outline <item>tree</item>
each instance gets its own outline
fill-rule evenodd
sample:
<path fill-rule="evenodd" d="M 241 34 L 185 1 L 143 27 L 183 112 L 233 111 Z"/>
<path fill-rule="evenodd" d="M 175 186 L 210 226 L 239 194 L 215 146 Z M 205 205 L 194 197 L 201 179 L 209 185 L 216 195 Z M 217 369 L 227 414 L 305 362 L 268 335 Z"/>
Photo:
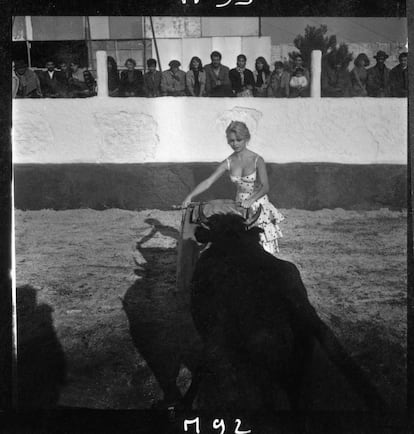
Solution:
<path fill-rule="evenodd" d="M 305 29 L 305 35 L 298 35 L 294 40 L 294 45 L 299 50 L 288 54 L 291 61 L 293 61 L 299 53 L 304 61 L 305 65 L 310 65 L 311 53 L 314 50 L 321 50 L 323 56 L 331 49 L 335 49 L 337 42 L 336 35 L 326 36 L 327 30 L 327 25 L 322 25 L 318 28 L 308 25 Z"/>
<path fill-rule="evenodd" d="M 349 52 L 348 45 L 343 43 L 336 47 L 323 56 L 323 61 L 327 61 L 331 66 L 340 65 L 341 68 L 347 68 L 349 64 L 353 58 L 353 53 Z"/>

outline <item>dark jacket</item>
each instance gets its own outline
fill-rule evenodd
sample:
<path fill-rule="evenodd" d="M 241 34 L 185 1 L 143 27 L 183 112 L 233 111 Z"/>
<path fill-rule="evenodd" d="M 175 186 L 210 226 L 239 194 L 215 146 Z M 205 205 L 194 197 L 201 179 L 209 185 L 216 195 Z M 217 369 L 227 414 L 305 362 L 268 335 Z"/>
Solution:
<path fill-rule="evenodd" d="M 62 96 L 66 89 L 66 78 L 62 72 L 54 70 L 52 78 L 50 76 L 48 71 L 40 71 L 38 75 L 40 83 L 42 93 L 44 97 L 58 96 Z"/>
<path fill-rule="evenodd" d="M 323 97 L 346 97 L 350 96 L 351 87 L 351 83 L 350 74 L 346 67 L 337 70 L 331 67 L 326 63 L 322 66 L 321 87 L 321 91 Z"/>
<path fill-rule="evenodd" d="M 242 84 L 241 74 L 238 72 L 237 68 L 230 69 L 229 76 L 233 92 L 236 94 L 243 91 L 249 86 L 253 90 L 255 83 L 254 76 L 252 71 L 246 68 L 244 71 L 244 83 Z"/>
<path fill-rule="evenodd" d="M 153 73 L 149 72 L 145 73 L 144 78 L 144 90 L 145 96 L 150 97 L 159 97 L 161 94 L 161 84 L 162 74 L 160 71 L 156 71 Z"/>
<path fill-rule="evenodd" d="M 142 71 L 135 69 L 133 71 L 131 82 L 128 78 L 128 71 L 124 69 L 121 73 L 120 80 L 120 91 L 121 95 L 128 96 L 143 96 L 144 92 L 144 81 Z"/>
<path fill-rule="evenodd" d="M 280 77 L 279 77 L 274 70 L 271 75 L 269 80 L 269 84 L 267 90 L 267 96 L 269 97 L 284 98 L 289 96 L 289 86 L 290 76 L 287 71 L 283 71 Z"/>
<path fill-rule="evenodd" d="M 389 77 L 390 71 L 384 64 L 384 68 L 382 72 L 378 66 L 378 64 L 367 70 L 367 90 L 368 96 L 375 97 L 386 97 L 390 95 L 389 82 Z"/>
<path fill-rule="evenodd" d="M 389 77 L 390 91 L 390 95 L 394 97 L 408 97 L 408 67 L 404 69 L 399 65 L 395 66 L 390 72 Z"/>
<path fill-rule="evenodd" d="M 218 75 L 215 74 L 212 64 L 208 64 L 204 68 L 206 75 L 206 92 L 207 96 L 218 97 L 223 97 L 232 96 L 231 83 L 229 77 L 229 68 L 221 64 Z"/>

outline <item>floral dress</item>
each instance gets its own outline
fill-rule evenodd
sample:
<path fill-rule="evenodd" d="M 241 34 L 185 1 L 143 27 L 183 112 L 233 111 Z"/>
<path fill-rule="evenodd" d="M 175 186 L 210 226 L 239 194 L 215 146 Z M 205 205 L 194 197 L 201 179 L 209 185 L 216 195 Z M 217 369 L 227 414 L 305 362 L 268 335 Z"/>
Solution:
<path fill-rule="evenodd" d="M 279 252 L 278 242 L 277 240 L 283 236 L 278 224 L 279 223 L 284 220 L 284 217 L 269 200 L 268 196 L 264 195 L 253 203 L 252 208 L 255 212 L 261 204 L 262 208 L 262 212 L 257 221 L 257 226 L 263 229 L 265 232 L 260 234 L 260 241 L 264 249 L 265 250 L 273 255 Z M 248 199 L 257 188 L 258 184 L 257 179 L 257 161 L 258 157 L 256 157 L 255 164 L 255 171 L 249 175 L 243 176 L 235 176 L 231 175 L 230 168 L 231 162 L 229 158 L 227 158 L 227 165 L 230 175 L 230 179 L 237 186 L 236 201 L 237 202 Z"/>

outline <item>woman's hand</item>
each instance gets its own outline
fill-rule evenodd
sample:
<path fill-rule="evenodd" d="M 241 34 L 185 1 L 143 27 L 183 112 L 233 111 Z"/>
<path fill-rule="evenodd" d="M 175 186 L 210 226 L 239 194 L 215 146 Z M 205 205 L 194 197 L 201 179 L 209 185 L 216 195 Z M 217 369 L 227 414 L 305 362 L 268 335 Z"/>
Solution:
<path fill-rule="evenodd" d="M 247 209 L 251 207 L 254 202 L 254 200 L 253 200 L 249 198 L 250 199 L 245 199 L 240 202 L 240 203 L 243 208 L 247 208 Z"/>
<path fill-rule="evenodd" d="M 187 208 L 192 201 L 192 198 L 189 196 L 187 196 L 182 203 L 181 207 L 184 209 Z"/>

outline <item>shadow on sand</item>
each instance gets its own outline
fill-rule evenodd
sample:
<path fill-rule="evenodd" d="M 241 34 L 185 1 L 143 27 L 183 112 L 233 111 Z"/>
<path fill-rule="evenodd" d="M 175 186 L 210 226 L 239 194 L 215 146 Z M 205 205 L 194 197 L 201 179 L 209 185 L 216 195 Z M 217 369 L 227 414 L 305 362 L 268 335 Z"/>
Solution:
<path fill-rule="evenodd" d="M 58 405 L 60 391 L 66 380 L 66 364 L 63 349 L 58 339 L 53 325 L 52 308 L 46 304 L 38 304 L 36 289 L 28 285 L 17 287 L 17 313 L 18 335 L 18 405 L 20 409 L 35 408 L 52 408 Z"/>
<path fill-rule="evenodd" d="M 150 368 L 163 392 L 164 398 L 162 405 L 170 405 L 180 400 L 182 393 L 177 385 L 177 378 L 182 364 L 192 372 L 198 364 L 200 360 L 201 341 L 194 327 L 190 311 L 189 294 L 179 293 L 176 288 L 177 251 L 175 247 L 168 248 L 158 247 L 146 247 L 145 244 L 154 237 L 157 233 L 178 240 L 180 234 L 175 228 L 163 225 L 157 220 L 148 218 L 145 222 L 153 226 L 150 233 L 137 242 L 137 249 L 147 262 L 140 265 L 136 272 L 138 279 L 126 292 L 123 299 L 123 306 L 129 321 L 130 333 L 135 346 Z M 190 383 L 189 378 L 184 386 L 188 387 Z"/>

